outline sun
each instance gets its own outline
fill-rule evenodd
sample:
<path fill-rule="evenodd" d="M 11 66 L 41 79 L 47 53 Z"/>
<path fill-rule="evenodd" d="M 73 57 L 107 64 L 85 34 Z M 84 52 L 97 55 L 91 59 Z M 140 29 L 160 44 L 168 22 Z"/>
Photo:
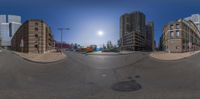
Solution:
<path fill-rule="evenodd" d="M 104 32 L 102 31 L 98 31 L 97 34 L 99 36 L 103 36 L 104 34 Z"/>

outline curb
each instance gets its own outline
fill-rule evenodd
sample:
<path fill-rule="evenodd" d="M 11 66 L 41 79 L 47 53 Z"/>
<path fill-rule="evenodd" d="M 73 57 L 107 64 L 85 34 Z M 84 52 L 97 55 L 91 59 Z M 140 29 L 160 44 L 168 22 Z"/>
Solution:
<path fill-rule="evenodd" d="M 30 60 L 20 56 L 21 58 L 25 60 L 33 63 L 44 64 L 45 64 L 58 63 L 64 61 L 64 60 L 66 57 L 60 60 L 48 62 L 43 62 Z"/>
<path fill-rule="evenodd" d="M 190 56 L 185 57 L 178 59 L 166 60 L 159 59 L 154 57 L 149 54 L 149 57 L 154 60 L 159 61 L 165 62 L 169 62 L 172 61 L 170 62 L 181 61 L 187 59 L 196 55 L 197 54 L 199 54 L 200 52 L 197 53 Z"/>
<path fill-rule="evenodd" d="M 149 58 L 155 61 L 160 62 L 176 62 L 181 60 L 162 60 L 155 58 L 151 56 L 149 56 Z"/>
<path fill-rule="evenodd" d="M 162 62 L 175 62 L 184 61 L 184 60 L 189 58 L 190 57 L 185 57 L 180 59 L 170 60 L 163 60 L 156 58 L 153 57 L 149 55 L 149 58 L 155 61 Z"/>
<path fill-rule="evenodd" d="M 58 60 L 49 62 L 45 62 L 35 61 L 22 57 L 14 52 L 12 50 L 12 53 L 16 55 L 24 60 L 25 60 L 32 63 L 45 64 L 56 63 L 64 61 L 66 58 L 66 54 L 65 57 L 62 59 Z"/>

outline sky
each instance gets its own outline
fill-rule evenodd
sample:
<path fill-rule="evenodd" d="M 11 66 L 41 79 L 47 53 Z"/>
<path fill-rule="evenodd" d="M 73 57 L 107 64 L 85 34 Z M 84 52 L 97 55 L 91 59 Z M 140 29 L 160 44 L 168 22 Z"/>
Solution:
<path fill-rule="evenodd" d="M 70 30 L 64 31 L 63 36 L 63 41 L 70 43 L 77 43 L 86 46 L 91 44 L 95 44 L 99 46 L 108 41 L 112 41 L 115 45 L 119 39 L 120 16 L 126 13 L 130 13 L 136 11 L 141 11 L 146 15 L 147 21 L 153 21 L 155 25 L 155 38 L 157 45 L 162 32 L 163 26 L 171 21 L 174 21 L 180 18 L 184 18 L 189 16 L 192 14 L 200 13 L 200 0 L 0 0 L 0 14 L 9 14 L 18 15 L 22 17 L 22 23 L 29 19 L 41 19 L 45 21 L 52 29 L 54 36 L 55 40 L 60 41 L 60 31 L 58 31 L 58 28 L 70 28 Z M 105 34 L 101 36 L 97 35 L 99 30 Z"/>

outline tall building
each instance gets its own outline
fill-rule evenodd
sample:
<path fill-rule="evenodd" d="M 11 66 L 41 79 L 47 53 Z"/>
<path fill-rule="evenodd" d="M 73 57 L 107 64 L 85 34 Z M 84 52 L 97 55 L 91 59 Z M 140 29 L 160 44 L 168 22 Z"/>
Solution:
<path fill-rule="evenodd" d="M 189 20 L 190 21 L 182 20 L 184 19 L 180 19 L 178 20 L 170 23 L 164 26 L 163 32 L 162 43 L 162 49 L 165 51 L 175 53 L 185 52 L 199 50 L 200 48 L 200 32 L 196 26 L 193 22 Z"/>
<path fill-rule="evenodd" d="M 163 33 L 160 37 L 159 41 L 158 48 L 160 51 L 163 51 Z"/>
<path fill-rule="evenodd" d="M 146 41 L 145 39 L 146 43 L 146 48 L 144 49 L 148 50 L 152 50 L 151 51 L 155 50 L 154 36 L 154 23 L 152 22 L 148 22 L 148 24 L 146 26 Z"/>
<path fill-rule="evenodd" d="M 111 41 L 108 41 L 107 44 L 107 49 L 112 49 L 113 47 L 113 45 Z"/>
<path fill-rule="evenodd" d="M 54 49 L 54 42 L 52 32 L 50 28 L 44 21 L 40 20 L 29 20 L 24 23 L 23 24 L 17 31 L 13 37 L 11 43 L 12 41 L 12 49 L 16 51 L 28 53 L 43 53 L 47 52 L 52 49 Z"/>
<path fill-rule="evenodd" d="M 137 51 L 144 50 L 149 50 L 148 47 L 146 47 L 147 45 L 152 46 L 149 48 L 151 48 L 150 50 L 152 50 L 152 47 L 154 45 L 147 44 L 145 43 L 147 43 L 146 39 L 151 40 L 151 44 L 153 44 L 153 38 L 152 40 L 153 35 L 154 34 L 150 34 L 154 31 L 153 23 L 146 25 L 146 20 L 145 15 L 141 12 L 137 11 L 129 14 L 127 13 L 121 16 L 120 19 L 120 46 L 121 50 L 133 50 Z M 151 35 L 151 37 L 146 37 L 149 35 Z"/>
<path fill-rule="evenodd" d="M 18 29 L 21 25 L 21 18 L 20 16 L 12 15 L 0 15 L 0 46 L 4 47 L 5 48 L 10 48 L 11 46 L 11 40 L 13 36 Z"/>
<path fill-rule="evenodd" d="M 186 20 L 190 20 L 196 25 L 200 32 L 200 14 L 194 14 L 191 16 L 184 19 Z"/>

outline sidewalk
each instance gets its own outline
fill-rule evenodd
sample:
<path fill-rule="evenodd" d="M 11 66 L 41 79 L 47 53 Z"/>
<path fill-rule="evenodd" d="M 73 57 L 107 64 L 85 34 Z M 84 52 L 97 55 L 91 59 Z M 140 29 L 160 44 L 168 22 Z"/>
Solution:
<path fill-rule="evenodd" d="M 50 52 L 43 54 L 39 54 L 29 53 L 25 53 L 15 52 L 15 53 L 25 59 L 30 60 L 28 61 L 39 62 L 44 63 L 55 62 L 63 59 L 67 56 L 64 54 L 60 54 L 62 53 L 58 52 L 52 51 L 54 52 Z"/>
<path fill-rule="evenodd" d="M 159 60 L 177 60 L 192 56 L 193 55 L 194 55 L 200 52 L 200 51 L 196 51 L 192 52 L 180 53 L 174 53 L 160 52 L 154 52 L 150 54 L 150 56 Z"/>

